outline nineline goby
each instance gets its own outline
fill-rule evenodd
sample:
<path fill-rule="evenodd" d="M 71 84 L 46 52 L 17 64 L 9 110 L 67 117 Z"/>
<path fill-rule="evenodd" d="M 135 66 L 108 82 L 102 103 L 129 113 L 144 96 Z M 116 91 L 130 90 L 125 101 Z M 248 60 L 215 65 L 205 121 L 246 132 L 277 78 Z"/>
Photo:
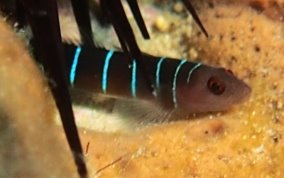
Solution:
<path fill-rule="evenodd" d="M 69 77 L 70 87 L 79 89 L 91 93 L 98 93 L 117 98 L 124 98 L 138 100 L 144 100 L 156 104 L 166 110 L 177 110 L 183 114 L 202 113 L 228 110 L 231 107 L 244 101 L 249 98 L 251 91 L 250 87 L 244 82 L 236 77 L 232 71 L 222 68 L 213 67 L 200 63 L 191 62 L 185 59 L 176 59 L 164 57 L 157 57 L 143 53 L 142 60 L 146 67 L 146 74 L 150 80 L 153 90 L 149 90 L 146 80 L 141 72 L 135 58 L 131 61 L 125 53 L 112 50 L 108 50 L 84 46 L 77 46 L 64 44 L 68 67 L 66 71 Z"/>

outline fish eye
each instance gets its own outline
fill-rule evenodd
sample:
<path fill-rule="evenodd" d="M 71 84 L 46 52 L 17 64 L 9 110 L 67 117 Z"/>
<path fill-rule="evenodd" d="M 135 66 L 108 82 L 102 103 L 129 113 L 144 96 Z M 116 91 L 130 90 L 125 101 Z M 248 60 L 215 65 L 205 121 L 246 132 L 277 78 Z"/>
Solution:
<path fill-rule="evenodd" d="M 220 95 L 224 92 L 226 87 L 225 88 L 225 84 L 218 78 L 219 77 L 213 76 L 208 80 L 207 85 L 208 89 L 214 94 L 216 95 Z"/>

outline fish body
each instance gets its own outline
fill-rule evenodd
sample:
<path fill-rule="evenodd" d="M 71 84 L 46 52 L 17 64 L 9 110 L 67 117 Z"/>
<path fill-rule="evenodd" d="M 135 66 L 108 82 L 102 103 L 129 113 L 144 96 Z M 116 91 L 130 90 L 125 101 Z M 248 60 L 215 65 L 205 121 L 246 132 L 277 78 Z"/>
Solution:
<path fill-rule="evenodd" d="M 247 99 L 251 91 L 249 86 L 235 76 L 230 71 L 223 68 L 216 68 L 200 63 L 191 62 L 185 59 L 179 60 L 171 58 L 162 57 L 158 57 L 146 54 L 142 56 L 143 63 L 146 67 L 146 75 L 150 80 L 152 87 L 147 86 L 147 82 L 135 59 L 130 60 L 126 54 L 121 52 L 84 46 L 75 46 L 65 44 L 65 50 L 67 57 L 67 67 L 66 71 L 69 75 L 70 86 L 78 89 L 92 93 L 98 93 L 103 94 L 117 98 L 123 98 L 149 101 L 158 105 L 167 110 L 178 110 L 186 114 L 193 113 L 199 113 L 221 111 L 227 110 L 234 105 L 239 103 Z"/>

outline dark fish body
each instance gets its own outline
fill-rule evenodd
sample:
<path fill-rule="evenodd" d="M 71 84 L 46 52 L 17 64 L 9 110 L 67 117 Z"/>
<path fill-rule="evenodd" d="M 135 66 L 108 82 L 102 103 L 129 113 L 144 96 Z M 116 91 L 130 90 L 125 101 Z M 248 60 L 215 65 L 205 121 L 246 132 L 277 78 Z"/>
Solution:
<path fill-rule="evenodd" d="M 250 89 L 245 83 L 235 77 L 233 74 L 222 68 L 216 68 L 198 63 L 190 62 L 184 59 L 180 60 L 170 58 L 158 57 L 145 54 L 142 57 L 143 63 L 146 67 L 146 74 L 152 85 L 151 87 L 147 86 L 145 76 L 140 69 L 138 64 L 135 59 L 130 60 L 125 53 L 90 47 L 65 45 L 65 51 L 68 59 L 68 63 L 67 71 L 69 78 L 70 85 L 75 88 L 92 93 L 99 93 L 121 98 L 130 98 L 149 101 L 157 104 L 168 110 L 178 109 L 186 113 L 195 113 L 226 110 L 233 105 L 242 101 L 249 95 Z"/>

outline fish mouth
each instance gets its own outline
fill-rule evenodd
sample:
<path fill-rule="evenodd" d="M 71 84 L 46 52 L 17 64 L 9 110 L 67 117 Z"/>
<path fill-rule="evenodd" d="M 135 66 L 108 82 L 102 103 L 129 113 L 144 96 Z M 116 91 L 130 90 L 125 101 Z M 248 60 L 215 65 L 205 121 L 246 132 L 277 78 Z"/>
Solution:
<path fill-rule="evenodd" d="M 240 95 L 239 100 L 238 104 L 239 103 L 242 103 L 248 100 L 249 99 L 252 92 L 252 90 L 250 86 L 246 84 L 244 84 L 243 90 Z"/>

